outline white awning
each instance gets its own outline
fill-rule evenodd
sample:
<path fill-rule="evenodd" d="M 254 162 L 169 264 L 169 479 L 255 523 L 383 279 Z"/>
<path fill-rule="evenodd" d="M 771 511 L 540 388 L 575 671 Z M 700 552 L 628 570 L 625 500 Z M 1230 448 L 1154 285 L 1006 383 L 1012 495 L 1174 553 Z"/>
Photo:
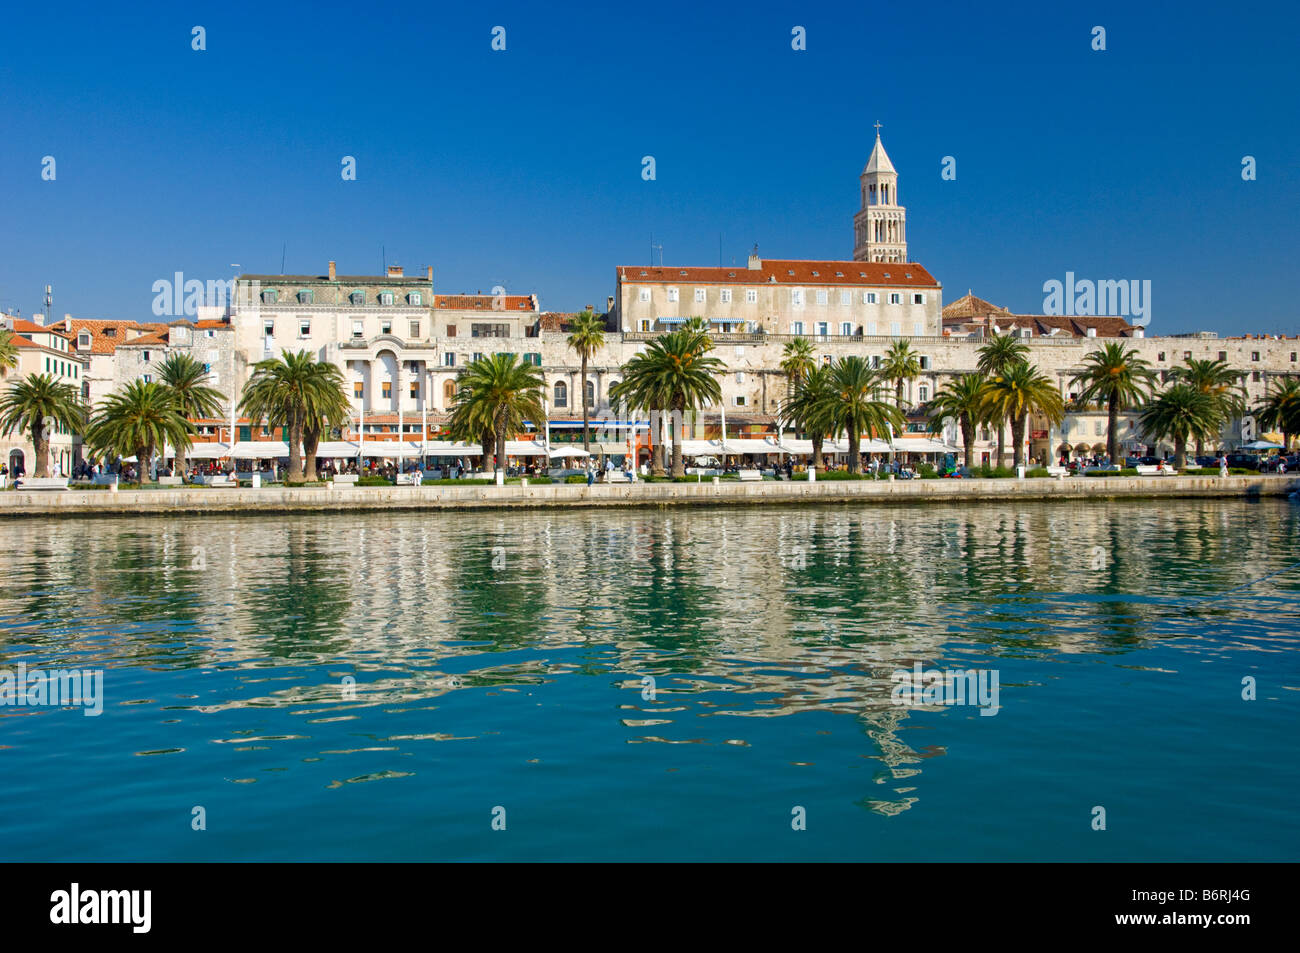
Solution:
<path fill-rule="evenodd" d="M 506 440 L 506 457 L 535 456 L 547 457 L 547 451 L 544 444 L 536 441 Z"/>
<path fill-rule="evenodd" d="M 775 438 L 732 438 L 728 437 L 724 444 L 726 454 L 754 454 L 758 455 L 790 452 L 776 442 Z"/>
<path fill-rule="evenodd" d="M 724 451 L 719 440 L 708 440 L 686 439 L 681 441 L 682 451 L 683 456 L 688 457 L 711 456 L 717 457 L 723 455 Z M 671 449 L 670 445 L 665 445 L 666 452 Z"/>
<path fill-rule="evenodd" d="M 224 458 L 229 455 L 230 449 L 228 444 L 216 442 L 195 443 L 185 451 L 186 460 L 211 460 Z"/>
<path fill-rule="evenodd" d="M 375 441 L 365 440 L 360 447 L 360 452 L 363 457 L 391 458 L 420 456 L 420 445 L 418 441 Z M 358 451 L 354 449 L 351 455 L 355 455 Z"/>
<path fill-rule="evenodd" d="M 899 438 L 894 441 L 893 447 L 896 452 L 925 453 L 958 453 L 960 449 L 930 438 Z"/>
<path fill-rule="evenodd" d="M 323 441 L 318 444 L 317 458 L 354 458 L 357 454 L 357 443 L 348 441 Z"/>
<path fill-rule="evenodd" d="M 550 459 L 585 458 L 589 457 L 590 453 L 581 448 L 568 445 L 562 445 L 560 446 L 552 446 L 550 453 Z"/>
<path fill-rule="evenodd" d="M 482 448 L 480 444 L 460 441 L 442 441 L 428 440 L 424 445 L 425 453 L 430 456 L 482 456 Z"/>
<path fill-rule="evenodd" d="M 246 460 L 288 458 L 289 450 L 287 443 L 280 441 L 241 441 L 236 443 L 228 455 L 233 458 Z"/>

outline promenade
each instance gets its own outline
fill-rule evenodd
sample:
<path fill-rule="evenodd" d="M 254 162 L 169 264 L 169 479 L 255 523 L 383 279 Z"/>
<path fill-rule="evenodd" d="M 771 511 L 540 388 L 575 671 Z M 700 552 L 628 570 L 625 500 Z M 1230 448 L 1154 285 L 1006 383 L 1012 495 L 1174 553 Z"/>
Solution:
<path fill-rule="evenodd" d="M 0 518 L 47 518 L 53 516 L 110 516 L 320 512 L 379 510 L 439 510 L 750 505 L 817 503 L 878 503 L 1026 501 L 1139 498 L 1242 498 L 1285 497 L 1298 483 L 1286 476 L 1180 476 L 1147 477 L 877 481 L 755 482 L 646 483 L 597 485 L 548 484 L 489 486 L 352 487 L 344 490 L 320 487 L 206 488 L 197 487 L 133 490 L 7 491 L 0 493 Z"/>

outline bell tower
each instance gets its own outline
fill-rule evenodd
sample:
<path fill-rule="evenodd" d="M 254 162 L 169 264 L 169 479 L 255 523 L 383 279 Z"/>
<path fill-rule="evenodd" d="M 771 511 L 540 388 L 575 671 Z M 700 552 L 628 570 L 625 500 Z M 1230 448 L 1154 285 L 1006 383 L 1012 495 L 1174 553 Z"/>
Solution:
<path fill-rule="evenodd" d="M 854 217 L 855 235 L 854 260 L 863 261 L 904 263 L 908 261 L 906 238 L 906 209 L 898 204 L 897 191 L 898 174 L 884 149 L 880 136 L 881 123 L 875 122 L 876 138 L 874 147 L 860 177 L 861 207 Z"/>

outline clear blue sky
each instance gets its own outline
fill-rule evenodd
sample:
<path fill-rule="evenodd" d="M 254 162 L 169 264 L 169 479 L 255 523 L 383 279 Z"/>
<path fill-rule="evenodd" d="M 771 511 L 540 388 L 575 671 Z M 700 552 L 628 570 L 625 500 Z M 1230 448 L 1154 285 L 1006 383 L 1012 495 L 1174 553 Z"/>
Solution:
<path fill-rule="evenodd" d="M 386 256 L 410 270 L 434 265 L 436 291 L 536 291 L 548 311 L 605 305 L 617 265 L 647 262 L 652 231 L 667 264 L 710 264 L 743 260 L 754 241 L 766 258 L 851 258 L 858 180 L 879 118 L 908 212 L 909 252 L 943 283 L 946 302 L 968 290 L 1018 311 L 1041 311 L 1043 282 L 1072 270 L 1078 277 L 1152 280 L 1152 332 L 1297 333 L 1296 234 L 1300 194 L 1299 14 L 1294 4 L 1124 3 L 653 3 L 577 7 L 507 3 L 445 10 L 432 4 L 159 4 L 143 11 L 104 4 L 9 4 L 0 16 L 0 307 L 36 312 L 46 283 L 55 285 L 55 314 L 151 320 L 152 283 L 177 271 L 202 279 L 230 277 L 232 263 L 260 272 L 286 272 L 377 272 Z M 341 181 L 342 156 L 357 157 L 357 181 Z M 641 156 L 656 157 L 657 181 L 641 180 Z M 1092 26 L 1107 28 L 1107 51 L 1091 50 Z M 1258 180 L 1242 181 L 1242 156 L 1257 158 Z M 192 26 L 206 27 L 206 52 L 191 51 Z M 506 27 L 506 52 L 489 49 L 494 25 Z M 791 50 L 793 26 L 807 27 L 807 51 Z M 41 158 L 55 156 L 57 180 L 41 181 Z M 940 179 L 943 156 L 957 158 L 957 180 Z"/>

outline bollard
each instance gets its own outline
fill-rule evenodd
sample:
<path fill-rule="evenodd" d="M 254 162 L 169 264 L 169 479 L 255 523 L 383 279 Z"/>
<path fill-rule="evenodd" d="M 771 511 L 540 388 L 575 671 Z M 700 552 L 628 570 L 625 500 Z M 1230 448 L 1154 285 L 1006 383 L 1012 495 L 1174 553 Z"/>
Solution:
<path fill-rule="evenodd" d="M 1025 479 L 1025 475 L 1026 469 L 1024 465 L 1017 465 L 1017 478 L 1021 480 Z"/>
<path fill-rule="evenodd" d="M 525 478 L 521 478 L 521 486 L 526 488 L 529 484 L 528 478 L 524 477 Z"/>
<path fill-rule="evenodd" d="M 711 477 L 713 485 L 720 485 L 720 477 L 716 476 Z"/>
<path fill-rule="evenodd" d="M 808 468 L 808 480 L 811 484 L 816 482 L 816 469 L 815 465 L 810 465 Z"/>

